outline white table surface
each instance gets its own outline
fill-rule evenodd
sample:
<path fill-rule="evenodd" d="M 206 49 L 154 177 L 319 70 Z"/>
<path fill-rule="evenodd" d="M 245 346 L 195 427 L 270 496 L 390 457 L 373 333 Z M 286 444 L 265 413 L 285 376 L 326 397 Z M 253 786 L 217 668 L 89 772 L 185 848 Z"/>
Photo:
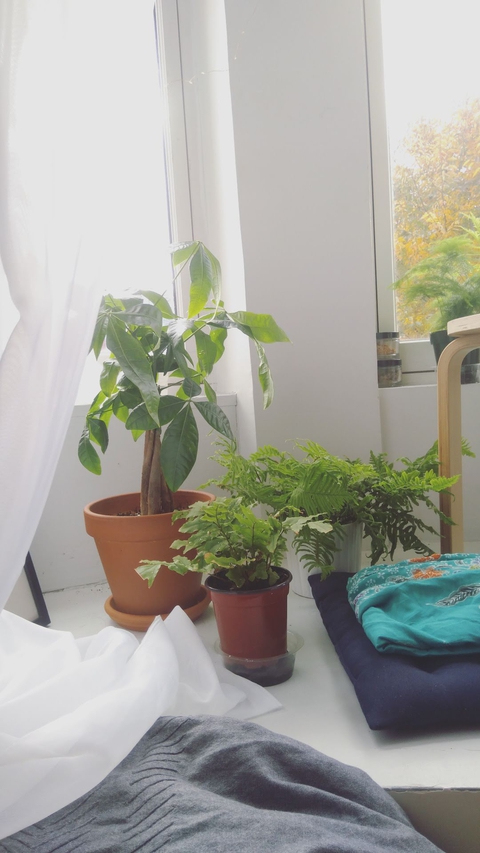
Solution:
<path fill-rule="evenodd" d="M 343 762 L 361 768 L 398 800 L 418 830 L 435 842 L 446 853 L 480 853 L 480 720 L 478 729 L 411 734 L 392 734 L 371 731 L 366 722 L 352 686 L 337 657 L 313 600 L 289 593 L 289 629 L 304 636 L 304 646 L 297 654 L 293 676 L 285 683 L 268 688 L 284 706 L 279 710 L 256 718 L 255 722 L 279 733 L 295 738 Z M 53 628 L 72 632 L 77 637 L 87 636 L 112 623 L 102 607 L 110 591 L 105 583 L 49 593 L 45 596 Z M 195 624 L 204 643 L 212 652 L 217 633 L 213 611 L 210 607 Z"/>
<path fill-rule="evenodd" d="M 314 602 L 290 592 L 288 599 L 288 628 L 304 637 L 304 646 L 297 654 L 292 678 L 282 684 L 268 688 L 283 705 L 282 709 L 256 718 L 256 722 L 272 730 L 295 738 L 343 762 L 362 768 L 383 787 L 389 789 L 417 788 L 428 789 L 480 789 L 480 719 L 478 729 L 397 734 L 370 731 L 360 707 L 353 686 L 340 663 Z M 217 635 L 213 613 L 210 608 L 196 625 L 205 644 L 211 648 Z"/>
<path fill-rule="evenodd" d="M 256 722 L 274 731 L 296 738 L 341 761 L 360 767 L 386 789 L 480 789 L 480 721 L 477 729 L 395 734 L 369 730 L 352 685 L 338 659 L 313 600 L 301 597 L 290 591 L 288 599 L 288 629 L 302 635 L 305 644 L 297 654 L 292 678 L 285 683 L 267 688 L 282 702 L 283 708 L 257 718 Z M 77 637 L 95 633 L 106 625 L 113 624 L 102 609 L 109 590 L 105 583 L 93 586 L 79 587 L 45 595 L 54 628 L 72 631 Z M 213 611 L 211 606 L 195 624 L 204 643 L 211 651 L 218 636 Z"/>

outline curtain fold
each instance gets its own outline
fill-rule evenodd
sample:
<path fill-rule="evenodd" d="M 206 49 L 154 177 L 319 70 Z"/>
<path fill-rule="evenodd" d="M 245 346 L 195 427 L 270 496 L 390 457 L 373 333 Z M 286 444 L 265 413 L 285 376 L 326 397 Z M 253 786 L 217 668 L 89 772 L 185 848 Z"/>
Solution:
<path fill-rule="evenodd" d="M 0 840 L 48 816 L 93 788 L 126 756 L 160 715 L 226 715 L 245 719 L 280 708 L 280 703 L 264 688 L 215 666 L 198 636 L 196 629 L 184 612 L 177 606 L 164 623 L 159 616 L 140 642 L 129 632 L 113 627 L 106 628 L 94 636 L 76 640 L 71 635 L 35 626 L 4 610 L 0 620 Z"/>
<path fill-rule="evenodd" d="M 0 0 L 0 255 L 11 297 L 20 315 L 0 361 L 0 611 L 18 578 L 44 505 L 71 415 L 102 291 L 130 287 L 163 291 L 166 286 L 168 247 L 161 97 L 157 65 L 152 0 Z M 265 690 L 225 674 L 220 678 L 184 611 L 170 615 L 168 627 L 158 619 L 140 645 L 132 635 L 113 627 L 85 640 L 75 641 L 70 634 L 38 627 L 3 610 L 0 622 L 0 838 L 50 814 L 96 785 L 132 748 L 161 713 L 232 713 L 247 717 L 279 706 Z"/>

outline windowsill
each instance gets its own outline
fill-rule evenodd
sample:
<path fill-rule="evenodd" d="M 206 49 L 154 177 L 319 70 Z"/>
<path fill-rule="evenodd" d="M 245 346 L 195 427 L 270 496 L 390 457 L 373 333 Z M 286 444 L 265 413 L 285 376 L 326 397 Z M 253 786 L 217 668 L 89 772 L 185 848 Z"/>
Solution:
<path fill-rule="evenodd" d="M 288 599 L 289 629 L 301 633 L 305 644 L 297 654 L 293 676 L 288 682 L 267 689 L 284 705 L 280 710 L 256 718 L 255 722 L 271 730 L 299 740 L 322 752 L 348 764 L 359 767 L 400 800 L 403 807 L 420 830 L 431 837 L 449 853 L 473 853 L 477 848 L 475 825 L 479 807 L 478 754 L 480 747 L 480 731 L 466 731 L 411 734 L 397 734 L 371 731 L 368 727 L 349 679 L 342 667 L 327 634 L 313 600 L 290 593 Z M 53 629 L 70 631 L 77 637 L 87 636 L 113 624 L 102 607 L 109 591 L 106 583 L 45 594 Z M 217 633 L 213 611 L 210 606 L 195 625 L 204 644 L 212 655 Z M 456 833 L 465 835 L 462 846 L 446 844 L 457 820 Z M 449 797 L 461 797 L 462 803 L 450 804 Z M 424 808 L 425 797 L 434 799 Z"/>
<path fill-rule="evenodd" d="M 87 359 L 79 387 L 74 408 L 76 413 L 85 410 L 85 415 L 99 389 L 99 379 L 103 365 L 102 361 L 96 361 L 92 353 L 90 353 Z M 236 392 L 217 392 L 217 401 L 220 406 L 236 405 Z M 198 401 L 206 401 L 205 395 L 199 395 Z M 216 391 L 215 382 L 212 385 Z"/>
<path fill-rule="evenodd" d="M 402 384 L 394 387 L 379 387 L 378 389 L 381 394 L 390 394 L 403 391 L 402 390 L 418 387 L 436 387 L 437 384 L 436 379 L 436 374 L 434 378 L 428 375 L 423 374 L 421 382 L 418 378 L 413 379 L 409 377 L 402 377 Z M 430 379 L 425 379 L 427 375 Z"/>
<path fill-rule="evenodd" d="M 217 402 L 220 407 L 235 406 L 237 401 L 237 396 L 235 392 L 217 392 Z M 91 404 L 91 400 L 87 402 L 83 401 L 79 398 L 76 402 L 74 408 L 74 414 L 85 417 Z M 202 403 L 208 399 L 204 395 L 200 395 L 194 399 Z"/>
<path fill-rule="evenodd" d="M 396 734 L 371 731 L 368 727 L 350 681 L 342 667 L 326 632 L 314 601 L 291 592 L 289 596 L 289 629 L 303 635 L 304 645 L 297 655 L 293 677 L 285 683 L 268 688 L 283 704 L 283 709 L 258 717 L 258 722 L 273 730 L 298 739 L 338 759 L 361 767 L 386 789 L 479 788 L 477 753 L 480 749 L 480 732 L 422 733 L 421 738 L 414 734 Z M 113 624 L 102 608 L 109 591 L 106 583 L 45 594 L 45 599 L 50 613 L 52 629 L 69 630 L 77 637 L 87 636 Z M 213 611 L 210 606 L 195 624 L 206 647 L 213 654 L 213 646 L 218 636 Z M 403 751 L 403 761 L 392 761 L 392 751 Z M 439 750 L 443 758 L 439 762 Z"/>

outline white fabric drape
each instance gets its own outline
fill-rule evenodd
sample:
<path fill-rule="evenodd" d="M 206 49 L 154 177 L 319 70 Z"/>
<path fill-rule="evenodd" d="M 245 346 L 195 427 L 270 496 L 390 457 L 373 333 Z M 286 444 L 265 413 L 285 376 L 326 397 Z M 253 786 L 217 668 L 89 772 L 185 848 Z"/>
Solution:
<path fill-rule="evenodd" d="M 165 217 L 162 117 L 153 20 L 153 0 L 1 0 L 0 11 L 0 253 L 12 299 L 21 316 L 4 351 L 0 365 L 0 609 L 5 604 L 22 567 L 46 499 L 74 403 L 102 290 L 130 285 L 159 289 L 163 255 L 168 252 L 168 244 L 158 249 L 161 219 Z"/>
<path fill-rule="evenodd" d="M 95 636 L 79 640 L 66 633 L 40 628 L 4 611 L 0 619 L 0 839 L 30 825 L 71 802 L 96 785 L 122 760 L 161 714 L 227 714 L 243 719 L 279 708 L 281 704 L 263 688 L 225 671 L 217 672 L 192 623 L 179 607 L 164 622 L 158 617 L 141 642 L 132 634 L 114 627 L 106 628 Z"/>
<path fill-rule="evenodd" d="M 0 361 L 0 612 L 19 575 L 44 506 L 71 414 L 102 291 L 130 286 L 161 290 L 168 244 L 158 247 L 166 205 L 160 91 L 156 61 L 152 0 L 0 0 L 0 256 L 19 318 Z M 208 713 L 252 716 L 280 706 L 264 689 L 223 672 L 220 679 L 190 620 L 178 609 L 164 622 L 157 620 L 140 644 L 134 636 L 113 626 L 88 639 L 75 641 L 70 634 L 38 627 L 3 610 L 0 617 L 0 839 L 63 807 L 99 782 L 134 746 L 161 713 Z"/>

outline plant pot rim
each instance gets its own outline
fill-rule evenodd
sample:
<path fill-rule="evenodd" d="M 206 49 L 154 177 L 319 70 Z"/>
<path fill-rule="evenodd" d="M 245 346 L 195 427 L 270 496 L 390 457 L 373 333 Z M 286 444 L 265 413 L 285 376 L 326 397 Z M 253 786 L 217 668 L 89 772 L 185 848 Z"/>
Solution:
<path fill-rule="evenodd" d="M 234 588 L 221 588 L 214 586 L 212 582 L 218 577 L 222 577 L 223 571 L 217 573 L 206 577 L 204 583 L 208 590 L 216 594 L 235 595 L 247 596 L 250 595 L 257 595 L 260 593 L 267 593 L 273 590 L 276 590 L 282 587 L 290 584 L 293 578 L 292 573 L 288 570 L 277 566 L 273 567 L 280 575 L 279 580 L 273 585 L 266 587 L 251 588 L 247 589 L 232 587 Z"/>
<path fill-rule="evenodd" d="M 103 498 L 98 498 L 85 506 L 84 511 L 85 515 L 97 517 L 106 517 L 110 518 L 115 517 L 117 513 L 107 513 L 96 510 L 96 507 L 101 504 L 106 504 L 107 502 L 128 503 L 137 499 L 140 504 L 140 492 L 136 492 L 122 493 L 108 496 Z M 215 495 L 204 490 L 198 489 L 180 489 L 172 495 L 178 495 L 183 497 L 189 495 L 193 497 L 200 494 L 207 495 L 210 500 L 215 500 Z M 128 523 L 133 520 L 148 518 L 164 517 L 171 516 L 173 512 L 148 515 L 117 516 Z M 191 503 L 196 502 L 192 499 Z"/>

